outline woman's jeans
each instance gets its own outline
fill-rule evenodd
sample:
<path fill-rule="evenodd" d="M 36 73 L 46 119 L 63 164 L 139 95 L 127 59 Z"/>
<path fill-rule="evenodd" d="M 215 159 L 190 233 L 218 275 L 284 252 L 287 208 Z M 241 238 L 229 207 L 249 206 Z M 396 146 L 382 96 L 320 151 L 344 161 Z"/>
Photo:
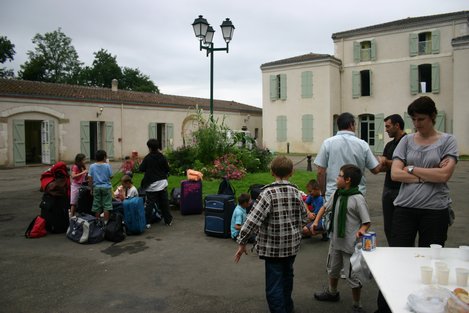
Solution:
<path fill-rule="evenodd" d="M 291 297 L 293 289 L 293 280 L 294 276 L 293 269 L 293 265 L 295 260 L 295 256 L 280 258 L 264 258 L 265 262 L 266 288 L 266 296 L 269 307 L 271 313 L 289 313 L 293 311 L 293 301 Z"/>

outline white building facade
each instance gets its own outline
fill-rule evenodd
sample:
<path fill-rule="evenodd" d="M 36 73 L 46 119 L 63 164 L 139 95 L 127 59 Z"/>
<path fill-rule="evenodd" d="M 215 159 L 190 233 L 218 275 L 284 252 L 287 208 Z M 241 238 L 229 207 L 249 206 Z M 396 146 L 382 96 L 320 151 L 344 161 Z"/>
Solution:
<path fill-rule="evenodd" d="M 367 141 L 375 153 L 380 154 L 388 138 L 384 133 L 384 117 L 396 113 L 404 116 L 406 132 L 412 132 L 412 123 L 406 112 L 407 106 L 419 96 L 428 95 L 436 102 L 438 112 L 436 129 L 456 134 L 461 154 L 469 154 L 469 127 L 467 121 L 469 117 L 468 93 L 469 87 L 469 11 L 406 19 L 333 34 L 335 56 L 310 54 L 263 64 L 261 68 L 263 77 L 263 125 L 275 125 L 276 133 L 264 136 L 266 146 L 276 151 L 316 154 L 323 140 L 333 135 L 336 130 L 335 119 L 341 112 L 350 112 L 356 116 L 357 136 Z"/>
<path fill-rule="evenodd" d="M 160 140 L 163 149 L 171 149 L 192 143 L 192 131 L 198 129 L 197 107 L 207 121 L 209 117 L 209 99 L 187 97 L 127 91 L 116 89 L 98 88 L 28 81 L 0 79 L 0 166 L 9 167 L 38 163 L 52 164 L 58 161 L 72 162 L 78 153 L 83 153 L 92 160 L 97 149 L 105 149 L 110 159 L 119 160 L 135 151 L 142 157 L 149 151 L 145 144 L 149 138 L 156 138 Z M 214 119 L 220 122 L 224 120 L 226 126 L 234 130 L 248 130 L 262 142 L 262 109 L 231 101 L 214 100 Z"/>

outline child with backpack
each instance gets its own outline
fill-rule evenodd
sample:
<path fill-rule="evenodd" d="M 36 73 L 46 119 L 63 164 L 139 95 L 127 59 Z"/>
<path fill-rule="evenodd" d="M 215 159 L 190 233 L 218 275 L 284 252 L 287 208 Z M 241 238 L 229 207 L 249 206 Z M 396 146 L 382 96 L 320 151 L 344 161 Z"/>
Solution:
<path fill-rule="evenodd" d="M 247 242 L 251 235 L 257 231 L 257 242 L 255 246 L 258 256 L 265 261 L 266 297 L 271 312 L 292 312 L 294 308 L 292 297 L 293 283 L 293 264 L 300 247 L 302 227 L 307 222 L 307 209 L 302 197 L 302 192 L 288 181 L 293 172 L 293 162 L 285 156 L 278 156 L 271 162 L 271 173 L 275 178 L 275 182 L 264 187 L 240 231 L 237 241 L 239 245 L 235 255 L 235 263 L 239 262 L 243 254 L 247 254 L 246 247 Z"/>
<path fill-rule="evenodd" d="M 106 225 L 110 215 L 109 211 L 113 210 L 112 201 L 112 184 L 111 186 L 112 170 L 110 164 L 106 162 L 107 154 L 105 150 L 98 150 L 96 153 L 96 163 L 92 164 L 89 169 L 88 178 L 89 186 L 91 186 L 91 191 L 93 195 L 93 201 L 92 210 L 99 219 L 100 214 L 104 211 L 104 221 Z"/>

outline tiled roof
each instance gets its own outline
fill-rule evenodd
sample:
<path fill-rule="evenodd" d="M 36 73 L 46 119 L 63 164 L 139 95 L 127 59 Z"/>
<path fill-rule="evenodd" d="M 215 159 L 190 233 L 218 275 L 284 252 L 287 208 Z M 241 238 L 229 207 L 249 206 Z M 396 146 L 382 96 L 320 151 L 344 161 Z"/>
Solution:
<path fill-rule="evenodd" d="M 408 28 L 408 27 L 423 26 L 437 23 L 444 22 L 452 21 L 456 19 L 469 19 L 469 11 L 461 11 L 459 12 L 448 13 L 442 14 L 434 15 L 418 17 L 408 17 L 408 18 L 371 26 L 335 33 L 332 35 L 332 39 L 336 39 L 345 38 L 352 36 L 381 31 Z"/>
<path fill-rule="evenodd" d="M 336 60 L 334 61 L 339 62 L 341 61 L 332 56 L 327 54 L 322 54 L 308 53 L 310 54 L 306 54 L 289 58 L 265 63 L 261 65 L 261 69 L 265 68 L 266 67 L 278 65 L 283 65 L 290 64 L 307 62 L 311 61 L 332 60 Z"/>
<path fill-rule="evenodd" d="M 210 103 L 210 99 L 150 93 L 121 90 L 113 91 L 107 88 L 90 87 L 75 85 L 49 83 L 34 81 L 7 79 L 0 79 L 0 96 L 6 97 L 29 98 L 48 100 L 88 102 L 97 103 L 111 103 L 162 107 L 179 108 L 191 108 L 197 105 L 202 109 L 209 110 Z M 233 101 L 218 100 L 214 99 L 214 111 L 261 113 L 263 109 Z"/>

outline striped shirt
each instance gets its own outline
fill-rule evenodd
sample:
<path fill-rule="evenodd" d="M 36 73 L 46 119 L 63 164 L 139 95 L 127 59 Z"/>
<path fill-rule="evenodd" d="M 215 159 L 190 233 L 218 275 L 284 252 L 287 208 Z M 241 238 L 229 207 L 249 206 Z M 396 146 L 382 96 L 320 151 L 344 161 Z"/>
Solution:
<path fill-rule="evenodd" d="M 257 232 L 256 242 L 256 251 L 260 257 L 267 257 L 282 258 L 296 255 L 299 250 L 301 238 L 301 233 L 303 225 L 307 222 L 307 209 L 302 199 L 302 195 L 298 188 L 284 179 L 268 185 L 263 188 L 257 201 L 247 217 L 246 221 L 241 228 L 238 240 L 238 244 L 246 244 L 251 234 Z"/>

